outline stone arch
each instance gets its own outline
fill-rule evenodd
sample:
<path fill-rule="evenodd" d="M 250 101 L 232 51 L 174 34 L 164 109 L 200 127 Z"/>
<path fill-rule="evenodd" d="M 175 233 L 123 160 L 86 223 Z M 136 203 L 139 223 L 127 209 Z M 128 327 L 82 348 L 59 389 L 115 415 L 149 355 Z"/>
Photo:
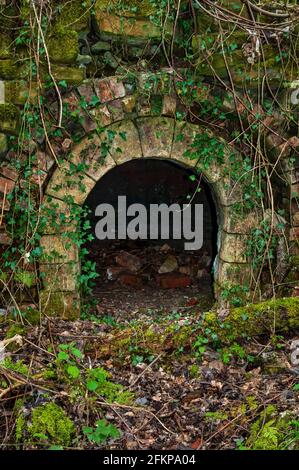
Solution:
<path fill-rule="evenodd" d="M 241 200 L 242 196 L 239 185 L 232 187 L 229 172 L 224 172 L 224 166 L 213 163 L 206 168 L 200 161 L 188 159 L 185 155 L 186 148 L 191 145 L 196 134 L 202 130 L 199 126 L 167 117 L 141 117 L 134 120 L 124 120 L 108 125 L 101 134 L 95 133 L 84 138 L 73 150 L 69 158 L 54 171 L 45 192 L 44 209 L 54 203 L 58 211 L 66 216 L 69 211 L 69 204 L 82 206 L 87 196 L 101 177 L 115 166 L 134 159 L 155 158 L 171 160 L 190 168 L 197 168 L 203 175 L 213 193 L 217 210 L 219 230 L 218 237 L 218 252 L 215 264 L 215 275 L 216 297 L 224 281 L 231 284 L 248 282 L 250 269 L 245 255 L 246 245 L 246 237 L 253 225 L 257 223 L 256 216 L 250 213 L 245 217 L 237 216 L 233 205 Z M 41 239 L 41 245 L 47 260 L 41 263 L 40 268 L 44 281 L 44 287 L 40 297 L 43 309 L 50 314 L 61 315 L 68 318 L 77 316 L 79 311 L 79 293 L 77 289 L 77 277 L 80 272 L 79 248 L 72 240 L 71 234 L 77 230 L 76 224 L 72 224 L 61 231 L 49 227 Z M 70 175 L 70 181 L 66 181 L 66 173 L 72 168 L 82 169 Z M 232 151 L 227 145 L 227 152 Z M 65 202 L 66 195 L 69 201 Z"/>

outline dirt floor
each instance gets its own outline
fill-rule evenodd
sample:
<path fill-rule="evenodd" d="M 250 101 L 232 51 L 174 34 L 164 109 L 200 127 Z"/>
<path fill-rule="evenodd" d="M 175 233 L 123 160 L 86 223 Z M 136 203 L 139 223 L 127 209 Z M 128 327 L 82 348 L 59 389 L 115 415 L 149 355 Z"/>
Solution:
<path fill-rule="evenodd" d="M 54 442 L 44 429 L 47 438 L 30 437 L 25 432 L 16 442 L 16 419 L 21 413 L 29 424 L 34 409 L 47 403 L 57 403 L 75 424 L 76 436 L 63 448 L 148 449 L 206 449 L 267 448 L 293 448 L 299 445 L 299 429 L 298 424 L 299 408 L 298 393 L 299 371 L 290 364 L 290 345 L 294 336 L 252 340 L 228 349 L 223 346 L 212 348 L 203 341 L 203 333 L 200 328 L 201 308 L 193 307 L 192 311 L 149 315 L 133 320 L 122 316 L 122 323 L 104 319 L 69 322 L 58 320 L 42 320 L 41 324 L 34 326 L 25 323 L 23 327 L 12 322 L 2 325 L 0 341 L 17 333 L 22 337 L 6 351 L 7 364 L 0 367 L 0 447 L 5 448 L 48 448 Z M 95 392 L 86 390 L 85 380 L 90 371 L 102 368 L 110 374 L 109 381 L 121 385 L 128 395 L 124 398 L 107 396 L 107 387 Z M 94 427 L 98 419 L 104 419 L 117 428 L 120 434 L 117 439 L 109 438 L 100 443 L 90 442 L 83 433 L 84 426 Z M 65 363 L 58 355 L 65 345 L 77 348 L 74 356 L 67 349 L 69 357 Z M 69 363 L 81 372 L 78 376 L 70 376 Z M 20 363 L 27 366 L 25 372 L 20 369 Z M 19 366 L 12 366 L 11 361 Z"/>
<path fill-rule="evenodd" d="M 90 253 L 90 259 L 96 263 L 96 267 L 99 277 L 93 290 L 92 298 L 97 300 L 97 311 L 100 316 L 110 315 L 120 319 L 123 314 L 128 319 L 136 319 L 141 315 L 167 311 L 187 311 L 192 307 L 199 304 L 207 309 L 213 305 L 214 301 L 212 286 L 212 257 L 206 252 L 187 252 L 167 244 L 149 245 L 142 243 L 117 241 L 103 246 L 96 242 L 89 247 Z"/>

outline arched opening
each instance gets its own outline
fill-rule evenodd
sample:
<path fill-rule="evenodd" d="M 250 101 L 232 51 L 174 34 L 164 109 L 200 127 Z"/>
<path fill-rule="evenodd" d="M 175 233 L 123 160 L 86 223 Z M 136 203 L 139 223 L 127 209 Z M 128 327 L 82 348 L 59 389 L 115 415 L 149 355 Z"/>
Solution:
<path fill-rule="evenodd" d="M 182 193 L 181 202 L 194 203 L 197 197 L 204 197 L 213 230 L 209 233 L 205 226 L 203 231 L 212 248 L 208 251 L 207 262 L 198 278 L 193 282 L 189 281 L 182 286 L 184 276 L 191 276 L 184 268 L 197 259 L 203 262 L 203 250 L 188 251 L 191 262 L 186 263 L 186 253 L 182 252 L 183 262 L 176 258 L 176 271 L 162 274 L 181 277 L 178 282 L 181 287 L 160 289 L 173 310 L 178 306 L 185 307 L 189 300 L 203 298 L 206 309 L 214 301 L 213 290 L 217 301 L 221 300 L 223 288 L 228 292 L 236 285 L 249 285 L 251 273 L 246 254 L 246 245 L 249 232 L 259 222 L 256 213 L 250 212 L 244 214 L 235 210 L 235 204 L 242 205 L 242 193 L 240 185 L 235 183 L 224 166 L 214 161 L 207 164 L 204 159 L 186 157 L 186 149 L 193 145 L 194 137 L 203 130 L 195 125 L 185 122 L 176 123 L 173 119 L 164 117 L 142 117 L 135 121 L 127 120 L 114 123 L 107 127 L 104 134 L 88 136 L 75 146 L 67 160 L 55 170 L 46 188 L 44 210 L 46 215 L 48 205 L 54 204 L 56 221 L 65 220 L 68 227 L 62 227 L 58 224 L 57 231 L 47 228 L 40 241 L 44 259 L 40 266 L 43 277 L 43 288 L 40 294 L 41 307 L 50 315 L 59 315 L 65 318 L 77 318 L 80 313 L 82 304 L 82 287 L 91 273 L 84 270 L 80 261 L 81 232 L 77 225 L 77 218 L 69 220 L 74 208 L 89 207 L 98 191 L 102 187 L 100 204 L 104 203 L 111 190 L 117 191 L 126 183 L 123 192 L 134 195 L 133 202 L 138 203 L 136 196 L 141 195 L 140 203 L 144 203 L 145 188 L 151 188 L 150 181 L 157 183 L 163 175 L 160 187 L 165 188 L 174 187 L 174 201 L 178 201 L 182 182 L 168 183 L 162 180 L 176 170 L 181 175 L 185 174 L 184 180 L 189 182 Z M 144 271 L 149 263 L 144 262 L 140 271 L 131 273 L 130 281 L 134 286 L 121 286 L 118 280 L 114 284 L 118 288 L 118 297 L 122 309 L 126 298 L 131 313 L 135 306 L 150 305 L 154 294 L 160 292 L 156 274 L 144 279 Z M 149 296 L 150 302 L 146 304 L 144 297 L 135 304 L 128 294 L 133 291 L 136 277 L 145 281 L 146 288 L 152 285 L 153 289 Z M 106 277 L 102 276 L 97 281 L 95 288 L 110 286 L 105 294 L 109 301 L 116 298 L 116 290 Z M 148 163 L 153 169 L 155 165 L 169 165 L 165 168 L 155 167 L 151 179 L 149 170 L 142 175 L 137 172 L 137 166 Z M 165 244 L 170 246 L 169 254 L 177 255 L 170 237 L 162 244 L 155 240 L 155 254 Z M 94 291 L 92 296 L 101 310 L 107 311 L 102 295 L 98 297 Z M 95 254 L 100 245 L 97 240 L 88 247 L 97 262 L 101 257 Z M 228 165 L 232 149 L 219 140 Z M 151 251 L 154 244 L 147 239 L 139 244 Z M 103 159 L 102 150 L 107 150 L 107 141 L 111 135 L 115 136 L 109 146 L 109 152 Z M 163 299 L 159 298 L 155 304 L 163 309 Z M 204 295 L 204 285 L 208 285 L 210 296 Z M 130 248 L 129 243 L 119 250 L 124 252 Z M 134 291 L 142 293 L 143 284 Z M 172 200 L 164 193 L 166 203 Z M 123 176 L 117 177 L 117 171 L 124 172 Z M 202 190 L 198 193 L 194 191 L 197 185 Z M 201 267 L 194 262 L 197 272 Z M 125 170 L 132 165 L 133 170 Z M 154 203 L 161 201 L 155 197 Z M 209 305 L 204 301 L 209 297 Z M 127 267 L 118 264 L 120 268 Z M 107 248 L 103 249 L 107 255 Z"/>
<path fill-rule="evenodd" d="M 207 306 L 213 304 L 213 266 L 217 251 L 217 239 L 218 229 L 216 209 L 210 187 L 203 176 L 172 160 L 147 158 L 132 160 L 112 168 L 96 184 L 85 201 L 85 206 L 90 212 L 89 218 L 94 239 L 85 246 L 89 252 L 88 259 L 95 263 L 99 276 L 94 283 L 92 298 L 96 300 L 98 312 L 104 315 L 115 315 L 130 314 L 137 311 L 167 311 L 190 307 L 197 303 Z M 134 225 L 137 230 L 136 239 L 132 239 L 132 233 L 124 233 L 123 219 L 127 229 L 138 213 L 129 211 L 133 204 L 140 204 L 146 212 L 148 218 L 142 219 L 143 227 L 141 231 L 140 224 Z M 169 211 L 169 219 L 165 219 L 165 214 L 154 220 L 152 209 L 162 205 L 172 209 L 179 204 L 180 210 Z M 107 205 L 115 210 L 114 226 L 101 223 L 107 219 Z M 99 235 L 97 228 L 99 223 L 103 233 L 109 232 L 108 239 L 98 239 Z M 179 221 L 177 211 L 181 220 L 180 235 L 175 224 Z M 156 221 L 158 225 L 155 232 L 151 230 Z M 191 225 L 186 227 L 189 212 Z M 102 212 L 97 207 L 104 204 Z M 169 233 L 164 228 L 168 225 Z"/>

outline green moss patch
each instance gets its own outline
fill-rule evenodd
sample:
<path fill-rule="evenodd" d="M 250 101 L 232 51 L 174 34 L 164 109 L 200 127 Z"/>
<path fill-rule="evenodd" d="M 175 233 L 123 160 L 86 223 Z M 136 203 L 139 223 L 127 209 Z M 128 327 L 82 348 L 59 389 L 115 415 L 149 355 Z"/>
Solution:
<path fill-rule="evenodd" d="M 73 30 L 59 30 L 53 35 L 48 42 L 49 55 L 53 62 L 70 64 L 74 62 L 79 52 L 78 41 L 78 33 Z"/>
<path fill-rule="evenodd" d="M 69 446 L 75 433 L 75 427 L 73 421 L 70 419 L 62 408 L 54 403 L 49 403 L 36 407 L 32 412 L 31 421 L 25 420 L 22 412 L 16 420 L 16 437 L 17 441 L 36 443 L 45 443 L 51 445 L 59 445 L 65 447 Z"/>
<path fill-rule="evenodd" d="M 295 297 L 275 299 L 255 304 L 250 304 L 243 307 L 236 308 L 231 310 L 223 322 L 219 320 L 216 312 L 210 312 L 206 314 L 205 319 L 206 325 L 217 333 L 221 339 L 228 341 L 243 337 L 252 337 L 277 332 L 283 332 L 292 329 L 299 328 L 299 298 Z"/>

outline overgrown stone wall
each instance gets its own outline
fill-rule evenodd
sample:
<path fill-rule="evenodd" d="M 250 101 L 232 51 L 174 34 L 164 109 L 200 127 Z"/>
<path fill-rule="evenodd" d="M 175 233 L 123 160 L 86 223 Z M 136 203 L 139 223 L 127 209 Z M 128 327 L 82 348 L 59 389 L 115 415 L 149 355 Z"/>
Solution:
<path fill-rule="evenodd" d="M 14 192 L 29 184 L 45 218 L 50 202 L 66 215 L 71 204 L 81 206 L 96 182 L 112 167 L 135 158 L 149 157 L 171 159 L 197 169 L 211 185 L 218 210 L 219 225 L 218 252 L 215 268 L 216 291 L 218 296 L 224 284 L 250 284 L 252 273 L 247 252 L 248 238 L 266 217 L 261 206 L 247 207 L 248 196 L 244 191 L 253 170 L 264 163 L 258 154 L 251 170 L 239 162 L 244 161 L 248 146 L 240 144 L 233 134 L 235 128 L 240 127 L 243 134 L 248 131 L 258 134 L 259 149 L 266 154 L 276 180 L 281 206 L 287 209 L 287 222 L 282 235 L 290 242 L 289 253 L 296 256 L 299 231 L 298 193 L 299 189 L 297 116 L 299 82 L 296 54 L 298 47 L 298 24 L 285 17 L 285 9 L 264 3 L 263 8 L 275 16 L 264 15 L 240 0 L 216 2 L 215 10 L 207 4 L 181 2 L 184 22 L 178 28 L 177 7 L 165 15 L 162 2 L 138 1 L 52 2 L 48 10 L 52 20 L 45 26 L 39 20 L 37 4 L 25 0 L 21 2 L 4 2 L 0 27 L 0 203 L 1 207 L 0 242 L 4 251 L 14 243 L 5 218 L 12 206 Z M 77 225 L 53 229 L 47 223 L 40 244 L 43 249 L 40 265 L 42 290 L 40 298 L 49 313 L 75 317 L 79 309 L 78 275 L 80 271 L 78 247 L 65 232 L 76 233 Z M 202 147 L 212 145 L 216 158 L 194 150 L 196 139 L 203 134 Z M 25 112 L 31 105 L 38 111 L 38 132 L 33 118 L 25 130 Z M 192 79 L 182 46 L 185 35 L 192 39 L 187 53 L 192 55 Z M 30 47 L 31 26 L 39 41 L 38 58 Z M 269 112 L 267 98 L 275 94 L 275 107 Z M 24 173 L 22 164 L 30 158 L 30 172 Z M 261 48 L 261 34 L 268 34 L 266 44 Z M 288 56 L 278 52 L 288 45 L 290 52 Z M 223 152 L 223 161 L 216 157 L 220 147 Z M 293 117 L 286 126 L 286 115 Z M 228 13 L 232 21 L 224 21 Z M 257 22 L 254 30 L 252 17 Z"/>

